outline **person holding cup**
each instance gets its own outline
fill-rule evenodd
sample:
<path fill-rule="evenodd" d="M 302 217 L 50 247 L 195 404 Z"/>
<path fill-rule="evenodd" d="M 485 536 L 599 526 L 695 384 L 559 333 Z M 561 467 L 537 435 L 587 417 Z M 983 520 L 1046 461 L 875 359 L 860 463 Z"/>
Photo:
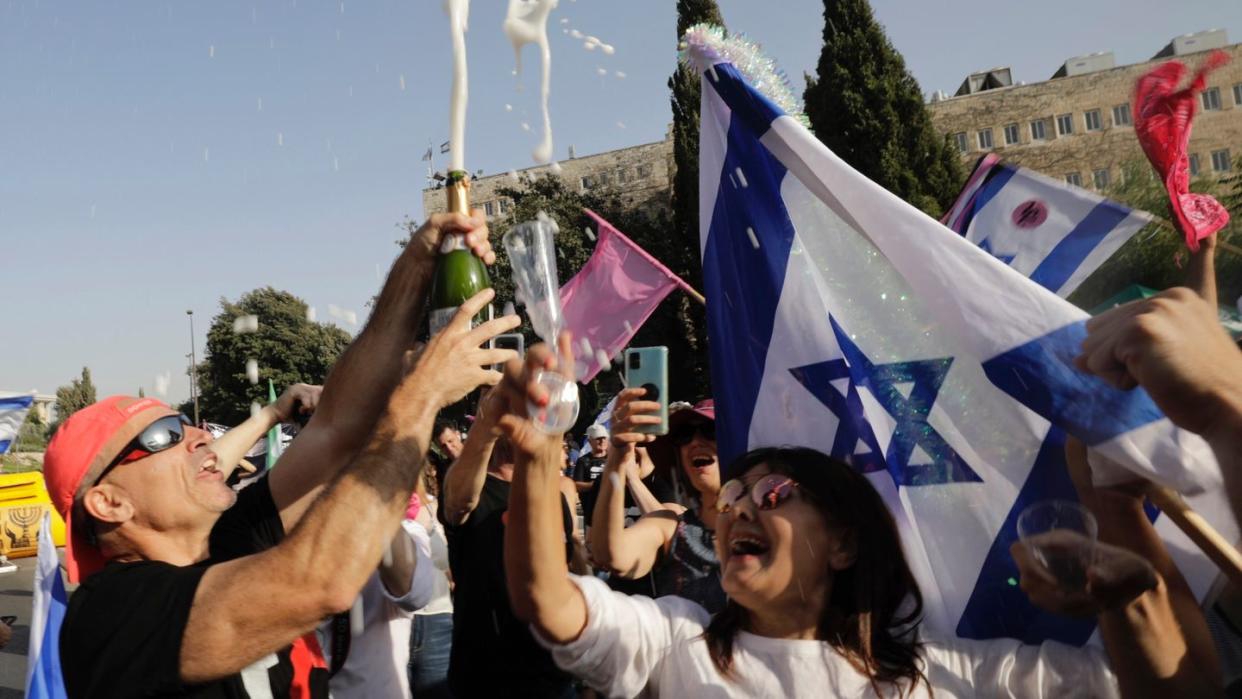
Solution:
<path fill-rule="evenodd" d="M 1102 542 L 1083 590 L 1064 590 L 1019 544 L 1015 551 L 1025 587 L 1035 601 L 1059 611 L 1098 614 L 1111 667 L 1097 648 L 1076 648 L 1053 642 L 1027 647 L 1014 640 L 928 639 L 920 634 L 921 596 L 903 552 L 895 523 L 869 481 L 845 463 L 808 448 L 757 449 L 729 465 L 717 504 L 717 554 L 722 562 L 722 585 L 731 598 L 725 610 L 713 615 L 694 602 L 674 596 L 656 600 L 613 592 L 595 578 L 571 576 L 560 554 L 558 444 L 526 418 L 527 401 L 538 405 L 548 397 L 531 376 L 564 365 L 570 356 L 568 339 L 563 337 L 557 358 L 544 346 L 533 347 L 525 363 L 509 362 L 501 388 L 508 396 L 507 413 L 498 423 L 515 448 L 515 463 L 505 547 L 507 586 L 515 616 L 529 622 L 558 665 L 608 696 L 698 696 L 710 687 L 712 696 L 1056 696 L 1213 696 L 1221 693 L 1213 649 L 1197 633 L 1203 619 L 1186 607 L 1185 588 L 1133 496 L 1092 490 L 1078 473 L 1083 502 L 1096 514 Z"/>

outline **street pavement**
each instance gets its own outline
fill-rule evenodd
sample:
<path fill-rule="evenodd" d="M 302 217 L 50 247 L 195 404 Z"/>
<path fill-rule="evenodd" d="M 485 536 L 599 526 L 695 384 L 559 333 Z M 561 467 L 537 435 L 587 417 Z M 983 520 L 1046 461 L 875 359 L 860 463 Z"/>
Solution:
<path fill-rule="evenodd" d="M 0 574 L 0 615 L 14 615 L 18 618 L 13 627 L 12 639 L 0 652 L 0 699 L 14 699 L 24 696 L 26 667 L 31 617 L 33 580 L 36 563 L 35 556 L 11 560 L 18 567 L 17 571 Z"/>

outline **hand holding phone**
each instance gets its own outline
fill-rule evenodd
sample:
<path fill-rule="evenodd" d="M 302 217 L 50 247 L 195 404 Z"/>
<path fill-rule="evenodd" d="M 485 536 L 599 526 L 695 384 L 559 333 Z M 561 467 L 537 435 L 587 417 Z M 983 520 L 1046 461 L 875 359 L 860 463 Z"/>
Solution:
<path fill-rule="evenodd" d="M 661 405 L 658 413 L 660 424 L 636 426 L 635 431 L 660 436 L 668 433 L 668 387 L 667 347 L 655 347 L 627 349 L 625 353 L 626 386 L 632 388 L 642 387 L 647 391 L 642 399 L 657 402 Z"/>

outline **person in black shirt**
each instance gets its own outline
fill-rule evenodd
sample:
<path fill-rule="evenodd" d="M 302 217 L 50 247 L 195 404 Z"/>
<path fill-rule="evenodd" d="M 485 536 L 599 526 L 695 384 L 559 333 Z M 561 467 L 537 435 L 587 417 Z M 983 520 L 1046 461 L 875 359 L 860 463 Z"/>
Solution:
<path fill-rule="evenodd" d="M 446 526 L 451 571 L 455 585 L 453 641 L 449 670 L 449 688 L 456 697 L 573 697 L 573 679 L 556 667 L 549 654 L 534 641 L 527 625 L 517 619 L 510 608 L 503 561 L 504 540 L 513 464 L 512 452 L 505 440 L 498 440 L 496 422 L 502 410 L 499 390 L 491 390 L 484 398 L 461 455 L 447 471 L 440 513 Z M 572 481 L 562 476 L 561 483 L 565 554 L 567 562 L 573 553 L 571 509 L 568 502 L 576 495 Z"/>
<path fill-rule="evenodd" d="M 494 297 L 488 290 L 465 302 L 447 328 L 432 339 L 416 360 L 404 350 L 412 345 L 443 233 L 464 233 L 473 252 L 492 261 L 481 213 L 474 216 L 436 215 L 414 236 L 391 273 L 367 327 L 340 359 L 328 380 L 314 417 L 268 477 L 237 495 L 227 487 L 209 436 L 157 400 L 110 397 L 67 418 L 45 453 L 45 475 L 52 500 L 66 521 L 69 579 L 87 578 L 70 600 L 60 638 L 64 682 L 70 696 L 325 696 L 321 655 L 312 637 L 290 645 L 311 632 L 324 617 L 348 609 L 380 561 L 382 551 L 397 530 L 429 441 L 435 411 L 501 376 L 489 367 L 517 356 L 512 351 L 483 349 L 489 339 L 518 325 L 514 315 L 471 328 L 470 319 Z M 283 420 L 293 411 L 291 401 L 276 408 Z"/>
<path fill-rule="evenodd" d="M 592 424 L 587 430 L 587 436 L 589 451 L 577 460 L 572 477 L 580 494 L 590 491 L 593 483 L 602 473 L 607 460 L 608 450 L 609 445 L 607 428 L 600 424 Z"/>

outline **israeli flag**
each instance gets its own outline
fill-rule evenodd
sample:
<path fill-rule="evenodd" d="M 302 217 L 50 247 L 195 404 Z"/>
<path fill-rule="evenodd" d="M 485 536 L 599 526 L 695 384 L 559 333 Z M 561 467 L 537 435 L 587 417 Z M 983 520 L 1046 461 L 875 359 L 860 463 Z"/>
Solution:
<path fill-rule="evenodd" d="M 7 453 L 16 442 L 21 428 L 34 401 L 34 393 L 27 394 L 0 396 L 0 454 Z"/>
<path fill-rule="evenodd" d="M 57 551 L 52 537 L 51 508 L 45 510 L 39 530 L 37 560 L 34 583 L 26 681 L 26 696 L 31 699 L 62 699 L 67 696 L 64 688 L 59 648 L 60 633 L 67 606 L 67 596 L 61 576 Z"/>
<path fill-rule="evenodd" d="M 1033 607 L 1017 587 L 1017 572 L 1008 553 L 1018 513 L 1038 499 L 1075 497 L 1064 463 L 1064 436 L 1069 433 L 1123 467 L 1123 472 L 1096 473 L 1097 480 L 1147 478 L 1186 493 L 1213 493 L 1190 502 L 1230 540 L 1237 540 L 1238 528 L 1222 499 L 1220 469 L 1202 439 L 1174 428 L 1143 391 L 1121 392 L 1071 366 L 1085 333 L 1086 314 L 856 172 L 745 80 L 733 64 L 694 55 L 703 73 L 700 148 L 701 245 L 721 464 L 757 447 L 794 444 L 812 447 L 845 460 L 868 476 L 894 514 L 926 602 L 924 630 L 933 635 L 1084 643 L 1093 633 L 1093 622 L 1056 618 Z M 1162 518 L 1157 524 L 1197 593 L 1204 595 L 1216 572 L 1192 544 Z"/>
<path fill-rule="evenodd" d="M 1027 169 L 1003 163 L 993 153 L 981 159 L 945 220 L 946 225 L 1014 269 L 1060 297 L 1067 298 L 1106 260 L 1131 238 L 1154 220 L 1149 213 L 1134 210 L 1089 191 Z"/>

